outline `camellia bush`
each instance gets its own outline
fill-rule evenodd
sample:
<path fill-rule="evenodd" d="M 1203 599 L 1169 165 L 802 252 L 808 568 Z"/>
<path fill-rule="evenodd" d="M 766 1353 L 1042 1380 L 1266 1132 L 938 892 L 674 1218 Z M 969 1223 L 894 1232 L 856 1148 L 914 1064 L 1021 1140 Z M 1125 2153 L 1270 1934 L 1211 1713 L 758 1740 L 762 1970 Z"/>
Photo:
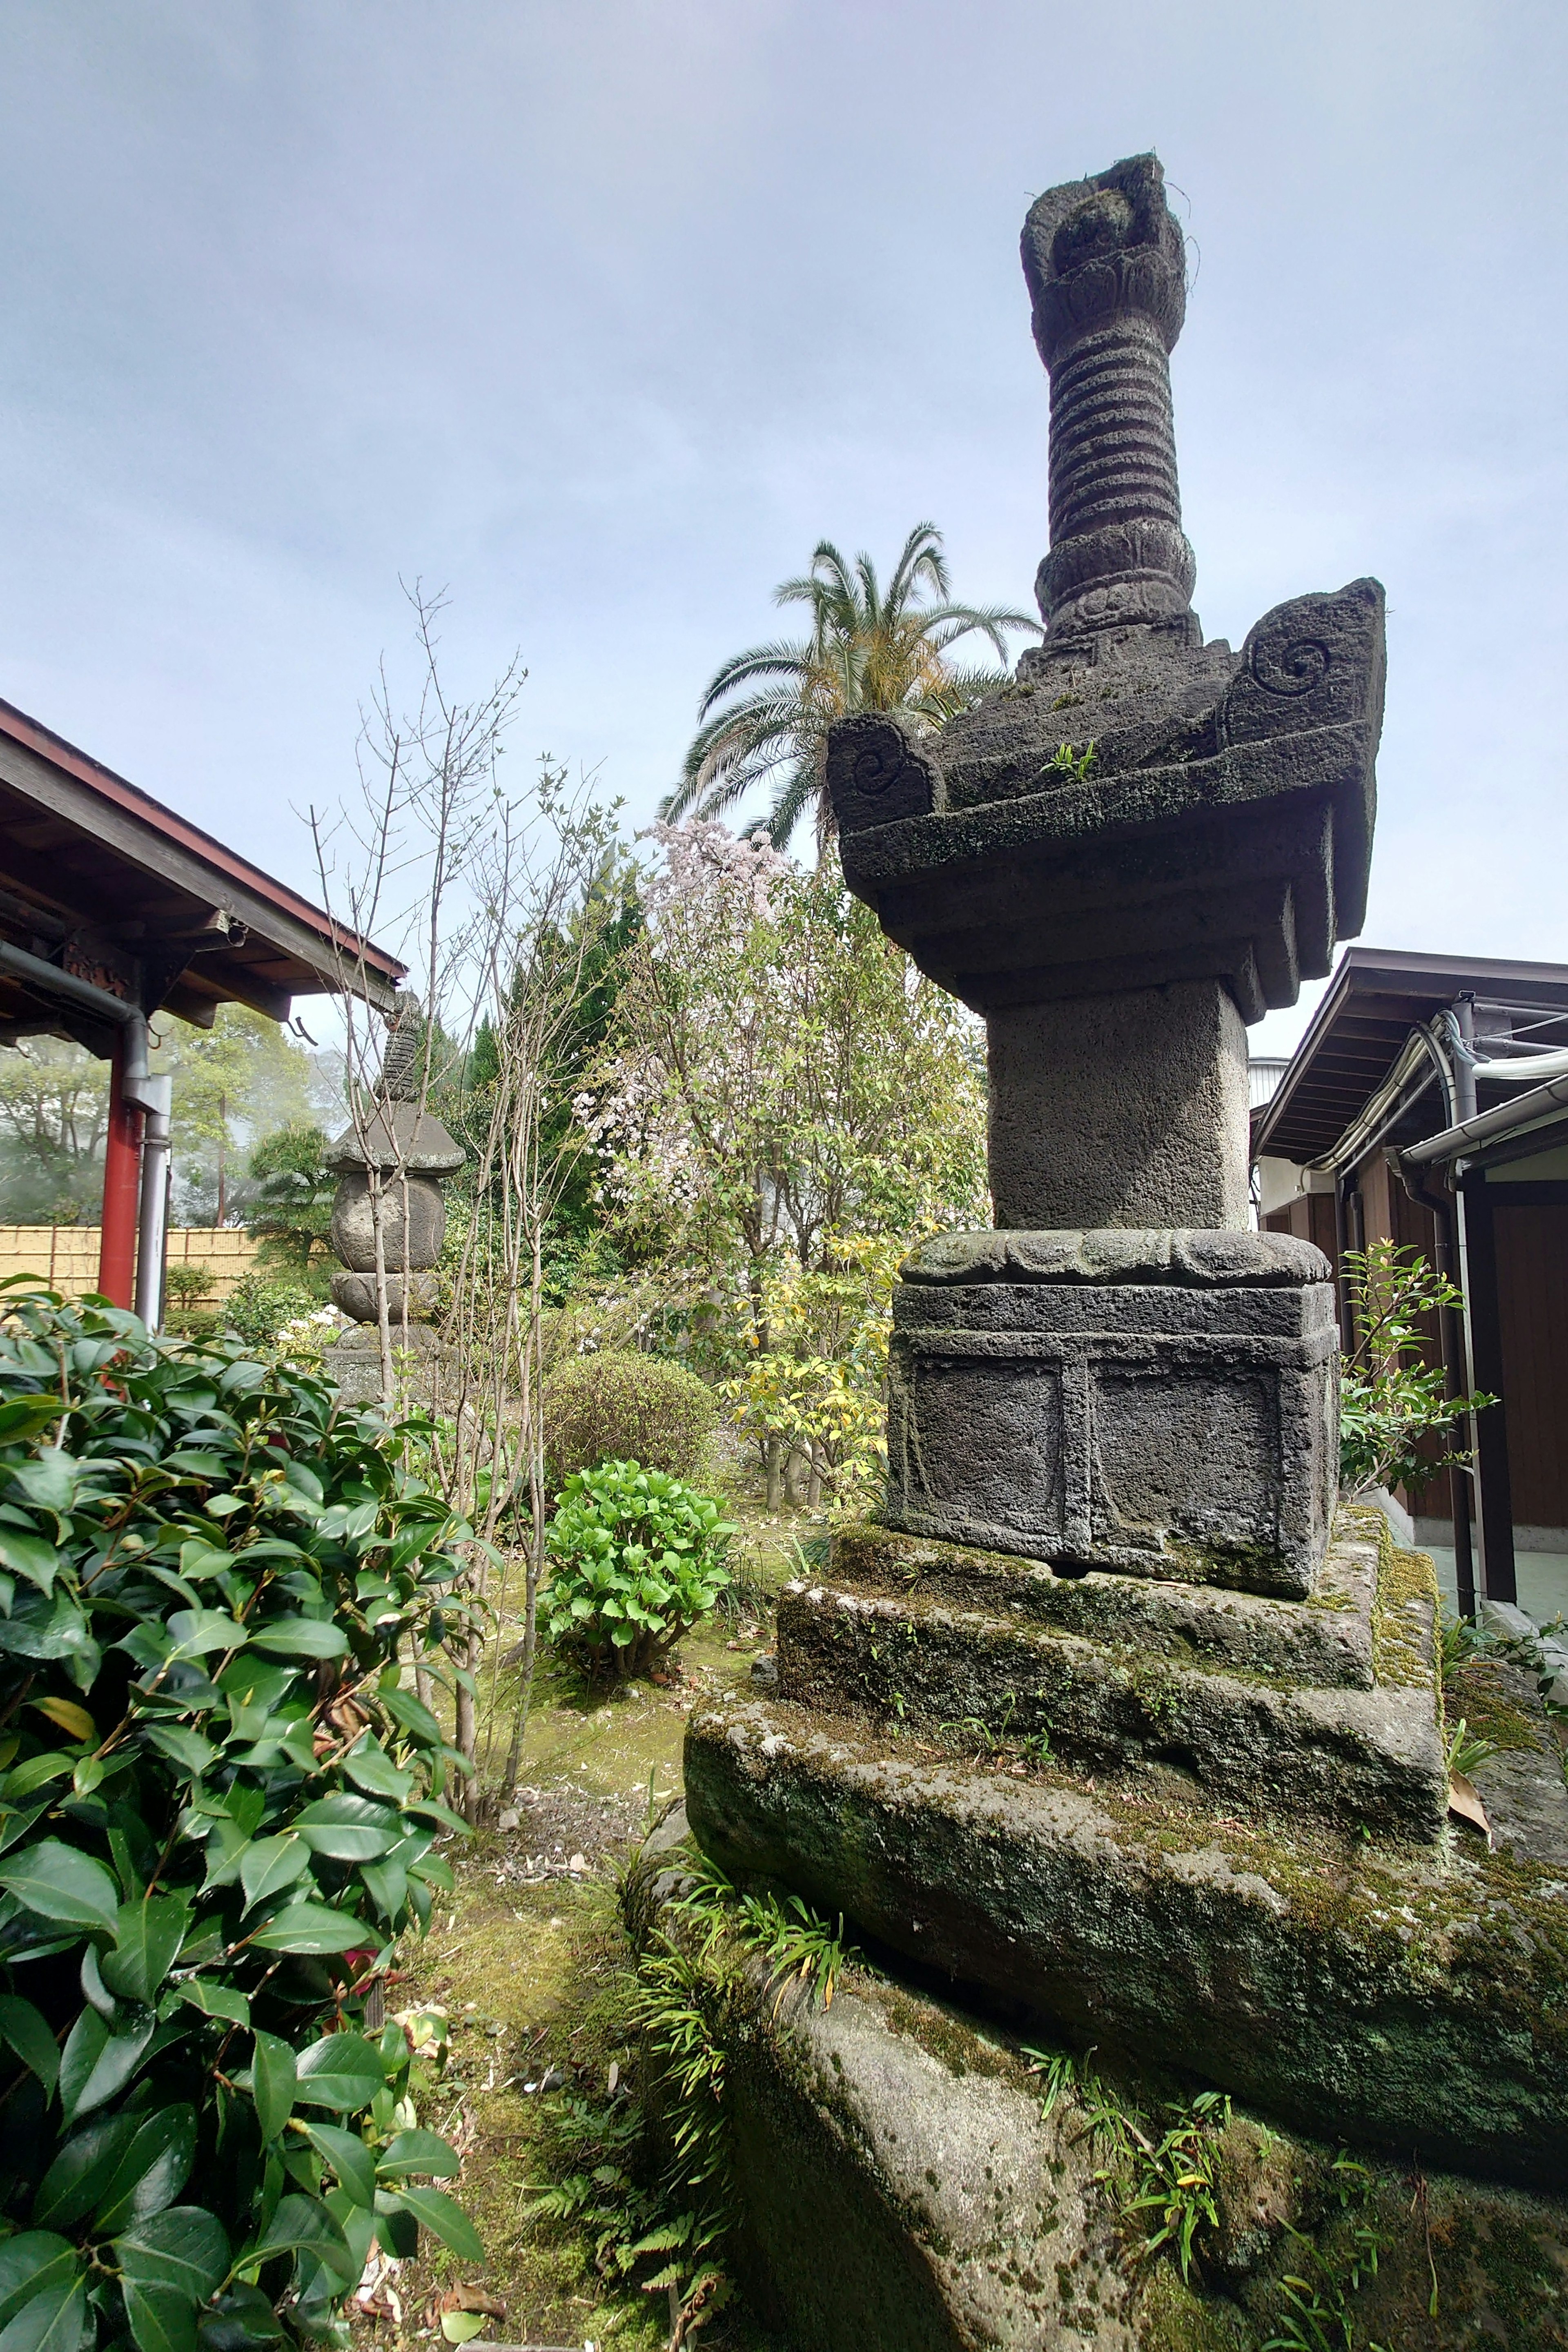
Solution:
<path fill-rule="evenodd" d="M 546 1534 L 552 1568 L 542 1605 L 548 1638 L 595 1681 L 626 1679 L 648 1670 L 689 1628 L 709 1613 L 731 1580 L 724 1559 L 734 1527 L 721 1518 L 719 1503 L 668 1475 L 631 1461 L 610 1461 L 569 1478 Z"/>
<path fill-rule="evenodd" d="M 339 2310 L 375 2242 L 405 2256 L 422 2224 L 468 2260 L 483 2252 L 460 2207 L 431 2181 L 457 2173 L 456 2155 L 416 2120 L 419 2067 L 401 2022 L 366 2031 L 364 2007 L 400 1931 L 428 1917 L 433 1891 L 452 1884 L 434 1839 L 459 1823 L 435 1794 L 450 1755 L 435 1717 L 402 1683 L 402 1656 L 449 1631 L 465 1530 L 418 1475 L 418 1431 L 343 1412 L 321 1379 L 251 1360 L 238 1342 L 155 1344 L 130 1314 L 15 1291 L 0 1337 L 0 2343 L 6 2352 L 74 2352 L 132 2342 L 142 2352 L 242 2352 L 289 2334 L 347 2341 Z"/>

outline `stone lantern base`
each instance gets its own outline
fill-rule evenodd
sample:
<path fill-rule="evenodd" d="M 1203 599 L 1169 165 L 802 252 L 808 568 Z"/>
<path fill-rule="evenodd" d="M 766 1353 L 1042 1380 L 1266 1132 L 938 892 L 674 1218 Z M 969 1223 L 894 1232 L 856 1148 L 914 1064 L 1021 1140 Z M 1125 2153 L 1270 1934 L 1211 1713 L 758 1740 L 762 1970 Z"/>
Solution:
<path fill-rule="evenodd" d="M 1310 1593 L 1326 1548 L 1336 1485 L 1337 1323 L 1327 1259 L 1294 1237 L 1237 1232 L 1115 1231 L 994 1232 L 942 1236 L 907 1262 L 897 1291 L 890 1371 L 887 1523 L 906 1532 L 1045 1559 L 1065 1574 L 1097 1569 L 1301 1598 Z"/>

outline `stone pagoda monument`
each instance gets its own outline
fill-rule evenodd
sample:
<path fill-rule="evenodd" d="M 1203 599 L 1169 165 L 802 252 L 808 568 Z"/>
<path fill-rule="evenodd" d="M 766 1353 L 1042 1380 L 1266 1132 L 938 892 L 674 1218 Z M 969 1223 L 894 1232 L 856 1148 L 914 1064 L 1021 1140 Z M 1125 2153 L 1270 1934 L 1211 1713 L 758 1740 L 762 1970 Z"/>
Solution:
<path fill-rule="evenodd" d="M 383 1255 L 395 1351 L 421 1359 L 424 1377 L 416 1372 L 414 1385 L 427 1391 L 441 1353 L 439 1337 L 429 1320 L 437 1298 L 436 1275 L 447 1227 L 442 1182 L 462 1165 L 465 1155 L 442 1122 L 419 1104 L 426 1090 L 421 1066 L 426 1025 L 417 998 L 405 1000 L 390 1026 L 370 1118 L 351 1125 L 331 1146 L 324 1164 L 340 1177 L 330 1230 L 332 1245 L 344 1269 L 331 1280 L 333 1302 L 353 1322 L 328 1352 L 324 1362 L 346 1402 L 358 1403 L 380 1397 L 382 1381 L 374 1227 L 369 1171 L 374 1165 L 383 1188 Z"/>
<path fill-rule="evenodd" d="M 878 714 L 836 726 L 827 761 L 846 880 L 921 967 L 986 1020 L 994 1231 L 942 1237 L 905 1264 L 895 1305 L 886 1510 L 836 1535 L 827 1572 L 785 1589 L 773 1689 L 698 1708 L 686 1745 L 689 1829 L 725 1869 L 777 1882 L 849 1923 L 912 1988 L 946 1987 L 972 2013 L 1231 2095 L 1279 2128 L 1477 2176 L 1551 2184 L 1568 2144 L 1568 1936 L 1538 1845 L 1508 1864 L 1452 1842 L 1429 1561 L 1393 1552 L 1374 1517 L 1336 1514 L 1338 1328 L 1328 1261 L 1301 1241 L 1249 1230 L 1247 1025 L 1321 974 L 1363 920 L 1384 685 L 1383 591 L 1372 579 L 1279 604 L 1234 649 L 1202 635 L 1179 503 L 1168 361 L 1185 316 L 1184 252 L 1155 158 L 1143 155 L 1039 198 L 1022 247 L 1037 344 L 1051 381 L 1050 546 L 1037 582 L 1047 635 L 1006 686 L 931 737 Z M 856 2344 L 1210 2342 L 1137 2332 L 1112 2255 L 1092 2327 L 1062 2315 L 1052 2270 L 1079 2272 L 1094 2229 L 1059 2221 L 1051 2168 L 1085 2163 L 990 2122 L 932 2059 L 949 2028 L 912 2026 L 906 2010 L 814 2026 L 744 2075 L 753 2142 L 773 2141 L 750 2204 L 757 2264 L 804 2346 L 839 2342 L 821 2277 L 852 2298 Z M 833 2257 L 845 2199 L 907 2284 L 895 2314 Z M 763 2171 L 803 2201 L 787 2232 L 769 2222 Z"/>

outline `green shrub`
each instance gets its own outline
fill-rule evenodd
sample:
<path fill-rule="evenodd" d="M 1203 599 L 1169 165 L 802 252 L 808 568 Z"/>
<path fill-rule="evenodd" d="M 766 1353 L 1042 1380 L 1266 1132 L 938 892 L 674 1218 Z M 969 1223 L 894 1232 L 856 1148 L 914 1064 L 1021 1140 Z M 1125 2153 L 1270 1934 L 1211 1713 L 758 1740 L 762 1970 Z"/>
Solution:
<path fill-rule="evenodd" d="M 318 1308 L 322 1303 L 319 1294 L 297 1279 L 281 1278 L 253 1268 L 243 1276 L 223 1306 L 223 1322 L 251 1348 L 263 1349 L 270 1346 L 284 1325 Z"/>
<path fill-rule="evenodd" d="M 206 1297 L 216 1286 L 211 1266 L 202 1262 L 176 1261 L 166 1266 L 165 1287 L 167 1297 L 183 1307 L 187 1307 Z"/>
<path fill-rule="evenodd" d="M 458 2159 L 405 2104 L 423 2085 L 401 2025 L 365 2033 L 363 1998 L 401 1934 L 452 1881 L 433 1839 L 457 1820 L 433 1797 L 447 1757 L 438 1723 L 402 1684 L 402 1655 L 438 1639 L 452 1617 L 461 1527 L 411 1468 L 420 1433 L 340 1413 L 324 1381 L 249 1360 L 237 1342 L 154 1344 L 132 1315 L 14 1291 L 0 1349 L 0 2315 L 14 2352 L 80 2352 L 133 2342 L 139 2352 L 244 2352 L 285 2332 L 347 2341 L 336 2314 L 375 2239 L 406 2255 L 422 2221 L 468 2260 L 481 2251 L 459 2206 L 416 2177 L 454 2175 Z"/>
<path fill-rule="evenodd" d="M 630 1351 L 607 1350 L 570 1360 L 551 1373 L 545 1384 L 543 1406 L 546 1458 L 552 1490 L 559 1494 L 572 1475 L 609 1461 L 634 1461 L 683 1480 L 695 1475 L 717 1414 L 712 1392 L 697 1375 L 667 1360 Z"/>
<path fill-rule="evenodd" d="M 731 1580 L 723 1561 L 733 1526 L 721 1520 L 718 1503 L 658 1469 L 645 1469 L 636 1461 L 615 1460 L 571 1475 L 546 1535 L 553 1569 L 542 1602 L 548 1638 L 595 1680 L 624 1679 L 647 1671 L 685 1631 L 710 1612 Z"/>

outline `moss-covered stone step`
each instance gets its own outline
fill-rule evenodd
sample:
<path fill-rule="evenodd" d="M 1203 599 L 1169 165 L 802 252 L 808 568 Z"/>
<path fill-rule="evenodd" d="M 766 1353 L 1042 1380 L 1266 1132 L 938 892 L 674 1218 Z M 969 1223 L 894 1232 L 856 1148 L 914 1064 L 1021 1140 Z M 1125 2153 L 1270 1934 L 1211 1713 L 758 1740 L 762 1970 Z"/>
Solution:
<path fill-rule="evenodd" d="M 1247 1673 L 1289 1684 L 1368 1689 L 1373 1683 L 1372 1624 L 1379 1554 L 1376 1534 L 1360 1514 L 1343 1513 L 1311 1598 L 1304 1602 L 1260 1597 L 1211 1585 L 1152 1580 L 1098 1571 L 1068 1576 L 1016 1556 L 975 1550 L 868 1524 L 849 1524 L 834 1533 L 827 1581 L 877 1593 L 908 1593 L 1024 1620 L 1179 1663 Z"/>
<path fill-rule="evenodd" d="M 735 1699 L 693 1712 L 684 1763 L 691 1827 L 703 1847 L 729 1871 L 766 1874 L 924 1966 L 1162 2063 L 1178 2063 L 1304 2131 L 1344 2137 L 1479 2174 L 1558 2185 L 1568 2133 L 1568 1907 L 1561 1877 L 1479 1846 L 1424 1854 L 1298 1825 L 1289 1832 L 1236 1820 L 1201 1800 L 1141 1796 L 1131 1780 L 1110 1791 L 974 1769 L 782 1700 Z"/>
<path fill-rule="evenodd" d="M 1347 2168 L 1338 2147 L 1283 2133 L 1251 2115 L 1208 2110 L 1196 2147 L 1217 2218 L 1199 2222 L 1185 2278 L 1173 2247 L 1149 2251 L 1162 2212 L 1136 2205 L 1148 2179 L 1133 2132 L 1156 2140 L 1171 2120 L 1168 2100 L 1193 2113 L 1181 2075 L 1143 2076 L 1101 2052 L 1033 2068 L 1018 2035 L 930 1992 L 851 1964 L 828 2007 L 812 1989 L 778 1985 L 719 1939 L 707 1943 L 658 1900 L 681 1884 L 678 1817 L 627 1881 L 636 1930 L 661 1926 L 687 1945 L 703 1975 L 703 2014 L 725 2052 L 729 2192 L 738 2224 L 728 2252 L 752 2307 L 800 2352 L 1259 2352 L 1289 2315 L 1288 2276 L 1342 2295 L 1354 2342 L 1396 2352 L 1472 2352 L 1479 2344 L 1538 2347 L 1562 2343 L 1568 2312 L 1568 2209 L 1559 2200 L 1450 2174 L 1429 2174 L 1415 2197 L 1403 2163 Z"/>
<path fill-rule="evenodd" d="M 921 1597 L 898 1598 L 798 1580 L 785 1587 L 778 1606 L 778 1687 L 782 1696 L 826 1712 L 859 1710 L 917 1727 L 960 1746 L 1048 1742 L 1051 1753 L 1106 1771 L 1143 1764 L 1176 1767 L 1216 1801 L 1434 1843 L 1443 1832 L 1447 1805 L 1447 1774 L 1432 1690 L 1283 1689 L 1256 1676 L 1194 1670 L 1141 1650 L 1114 1650 L 1100 1643 Z"/>

